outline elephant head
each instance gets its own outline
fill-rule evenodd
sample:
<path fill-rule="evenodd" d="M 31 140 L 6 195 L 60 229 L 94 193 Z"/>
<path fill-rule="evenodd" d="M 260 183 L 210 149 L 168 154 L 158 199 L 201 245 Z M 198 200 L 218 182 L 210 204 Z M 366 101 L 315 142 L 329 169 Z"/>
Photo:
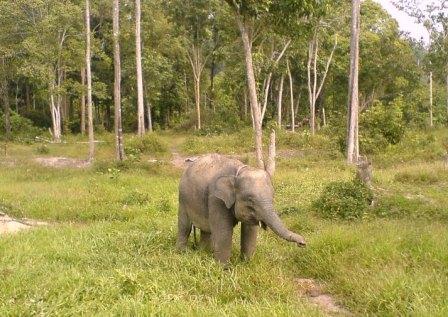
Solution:
<path fill-rule="evenodd" d="M 266 171 L 259 169 L 255 169 L 244 166 L 242 170 L 241 167 L 234 176 L 223 176 L 217 179 L 214 188 L 214 195 L 223 201 L 228 209 L 234 208 L 235 216 L 240 222 L 256 225 L 260 224 L 264 228 L 268 227 L 274 231 L 280 237 L 288 241 L 297 243 L 300 246 L 305 246 L 306 243 L 303 237 L 287 229 L 275 211 L 273 202 L 274 192 L 270 176 Z"/>

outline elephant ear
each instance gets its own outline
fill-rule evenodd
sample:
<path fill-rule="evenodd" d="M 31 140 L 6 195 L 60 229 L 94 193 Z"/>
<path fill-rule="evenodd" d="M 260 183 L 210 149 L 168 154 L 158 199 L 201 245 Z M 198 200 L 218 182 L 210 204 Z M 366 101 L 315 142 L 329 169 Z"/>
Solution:
<path fill-rule="evenodd" d="M 229 209 L 234 205 L 235 201 L 235 191 L 234 187 L 235 181 L 235 177 L 233 176 L 221 176 L 223 177 L 219 177 L 215 183 L 214 188 L 214 196 L 222 200 L 225 204 L 228 209 Z"/>

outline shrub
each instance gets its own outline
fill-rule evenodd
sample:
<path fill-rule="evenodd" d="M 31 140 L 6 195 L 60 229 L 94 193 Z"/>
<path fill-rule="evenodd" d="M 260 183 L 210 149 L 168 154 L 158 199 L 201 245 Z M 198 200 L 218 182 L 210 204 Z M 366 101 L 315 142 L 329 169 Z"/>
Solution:
<path fill-rule="evenodd" d="M 50 150 L 49 150 L 48 146 L 44 145 L 46 144 L 42 144 L 40 145 L 36 148 L 36 152 L 39 154 L 49 154 Z"/>
<path fill-rule="evenodd" d="M 319 198 L 313 203 L 313 207 L 319 215 L 325 218 L 351 220 L 362 218 L 365 214 L 369 206 L 373 199 L 373 192 L 363 184 L 357 181 L 340 181 L 329 183 L 323 190 L 323 191 Z"/>
<path fill-rule="evenodd" d="M 405 127 L 403 115 L 403 101 L 401 97 L 399 97 L 386 105 L 380 102 L 376 102 L 373 106 L 362 114 L 360 120 L 360 146 L 363 153 L 375 153 L 385 149 L 385 147 L 390 144 L 394 145 L 399 143 L 403 138 L 405 131 Z"/>
<path fill-rule="evenodd" d="M 10 116 L 12 135 L 16 137 L 26 137 L 33 138 L 38 135 L 42 134 L 41 130 L 33 125 L 32 121 L 26 118 L 25 118 L 14 112 L 11 112 L 11 118 Z M 5 127 L 4 126 L 4 115 L 2 115 L 0 122 L 0 131 L 4 131 Z"/>
<path fill-rule="evenodd" d="M 139 154 L 162 154 L 168 152 L 168 147 L 157 135 L 153 133 L 149 133 L 142 137 L 136 136 L 129 139 L 125 144 L 125 150 L 126 154 L 135 156 Z"/>

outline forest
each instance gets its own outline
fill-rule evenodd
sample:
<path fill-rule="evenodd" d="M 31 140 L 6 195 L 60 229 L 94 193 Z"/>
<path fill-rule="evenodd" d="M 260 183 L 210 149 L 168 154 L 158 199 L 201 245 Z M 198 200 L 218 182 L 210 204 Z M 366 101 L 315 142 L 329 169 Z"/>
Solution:
<path fill-rule="evenodd" d="M 390 0 L 391 4 L 425 32 L 418 38 L 400 29 L 399 22 L 376 0 L 189 0 L 0 0 L 0 316 L 44 315 L 255 316 L 409 315 L 442 316 L 448 312 L 448 1 Z M 238 242 L 244 235 L 235 229 L 232 255 L 224 270 L 213 257 L 214 253 L 198 244 L 194 227 L 186 252 L 176 251 L 180 178 L 199 157 L 214 152 L 267 172 L 275 191 L 275 211 L 288 228 L 303 235 L 308 245 L 300 249 L 279 239 L 272 227 L 258 231 L 258 248 L 250 262 L 240 258 Z"/>

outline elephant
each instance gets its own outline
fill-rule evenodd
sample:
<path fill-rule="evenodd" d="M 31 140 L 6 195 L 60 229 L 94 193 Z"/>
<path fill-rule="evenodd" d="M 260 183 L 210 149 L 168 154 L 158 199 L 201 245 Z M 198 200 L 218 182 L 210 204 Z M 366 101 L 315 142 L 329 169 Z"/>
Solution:
<path fill-rule="evenodd" d="M 306 242 L 303 237 L 287 229 L 275 211 L 273 202 L 274 191 L 270 176 L 265 170 L 247 166 L 239 160 L 217 154 L 209 154 L 197 158 L 184 172 L 181 178 L 179 188 L 178 231 L 177 242 L 177 249 L 181 251 L 186 249 L 189 236 L 193 227 L 200 229 L 200 246 L 211 248 L 217 261 L 224 265 L 228 264 L 231 254 L 233 229 L 237 223 L 241 221 L 241 256 L 243 260 L 249 260 L 255 252 L 258 229 L 261 225 L 265 230 L 267 226 L 280 237 L 290 242 L 294 242 L 299 246 L 305 246 Z"/>

